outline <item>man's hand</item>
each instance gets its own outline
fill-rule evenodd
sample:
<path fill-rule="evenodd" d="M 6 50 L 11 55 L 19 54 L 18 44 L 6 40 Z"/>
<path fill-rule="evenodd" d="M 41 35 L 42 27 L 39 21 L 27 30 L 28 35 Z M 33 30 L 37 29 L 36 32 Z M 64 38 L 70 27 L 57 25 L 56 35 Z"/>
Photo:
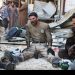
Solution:
<path fill-rule="evenodd" d="M 51 47 L 52 46 L 48 46 L 47 54 L 49 55 L 49 53 L 50 53 L 55 56 L 55 53 Z"/>

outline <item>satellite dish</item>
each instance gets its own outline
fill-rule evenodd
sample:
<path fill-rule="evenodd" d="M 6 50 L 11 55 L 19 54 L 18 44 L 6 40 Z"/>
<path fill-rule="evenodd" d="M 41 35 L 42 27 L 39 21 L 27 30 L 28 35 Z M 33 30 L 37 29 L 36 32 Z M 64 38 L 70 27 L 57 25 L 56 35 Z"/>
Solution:
<path fill-rule="evenodd" d="M 55 5 L 51 2 L 50 2 L 48 3 L 47 4 L 47 5 L 43 7 L 43 10 L 51 17 L 55 14 L 56 10 L 56 9 Z"/>
<path fill-rule="evenodd" d="M 55 5 L 51 2 L 47 3 L 42 1 L 35 1 L 34 3 L 34 7 L 33 11 L 37 13 L 39 18 L 40 19 L 44 20 L 48 20 L 55 14 L 56 10 L 56 9 Z"/>

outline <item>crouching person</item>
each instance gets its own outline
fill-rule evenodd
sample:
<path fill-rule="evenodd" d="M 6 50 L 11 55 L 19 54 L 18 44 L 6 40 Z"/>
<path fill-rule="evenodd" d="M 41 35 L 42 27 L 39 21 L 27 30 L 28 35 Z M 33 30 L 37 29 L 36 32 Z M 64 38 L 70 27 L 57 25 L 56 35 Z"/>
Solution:
<path fill-rule="evenodd" d="M 38 15 L 34 12 L 32 12 L 31 14 L 30 12 L 29 19 L 29 20 L 26 27 L 27 31 L 27 45 L 30 50 L 30 51 L 34 52 L 34 55 L 37 59 L 37 53 L 39 53 L 44 57 L 47 59 L 48 58 L 47 49 L 50 48 L 51 48 L 52 44 L 52 37 L 51 32 L 49 27 L 46 23 L 42 22 L 41 23 L 38 19 Z M 32 38 L 32 43 L 30 46 L 30 38 Z M 47 44 L 48 44 L 48 45 L 47 46 Z"/>
<path fill-rule="evenodd" d="M 65 45 L 65 50 L 63 50 L 59 51 L 59 57 L 64 58 L 70 59 L 74 59 L 75 57 L 75 13 L 72 18 L 72 28 L 71 29 L 73 33 L 73 36 L 69 38 L 68 37 Z"/>
<path fill-rule="evenodd" d="M 70 58 L 75 59 L 75 44 L 71 46 L 68 51 L 68 54 Z"/>

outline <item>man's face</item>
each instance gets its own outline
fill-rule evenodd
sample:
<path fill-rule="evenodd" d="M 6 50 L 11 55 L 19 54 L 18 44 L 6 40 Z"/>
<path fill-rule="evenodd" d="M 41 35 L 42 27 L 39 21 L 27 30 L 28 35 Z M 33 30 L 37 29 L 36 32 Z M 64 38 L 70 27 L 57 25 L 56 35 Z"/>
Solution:
<path fill-rule="evenodd" d="M 75 18 L 73 18 L 72 21 L 73 26 L 75 26 Z"/>
<path fill-rule="evenodd" d="M 31 24 L 36 25 L 38 20 L 38 18 L 34 16 L 30 16 L 29 19 L 31 23 Z"/>
<path fill-rule="evenodd" d="M 10 6 L 14 7 L 14 2 L 13 1 L 9 1 L 8 4 L 8 6 Z"/>
<path fill-rule="evenodd" d="M 14 6 L 15 5 L 13 1 L 12 0 L 12 4 L 11 4 L 13 8 Z"/>

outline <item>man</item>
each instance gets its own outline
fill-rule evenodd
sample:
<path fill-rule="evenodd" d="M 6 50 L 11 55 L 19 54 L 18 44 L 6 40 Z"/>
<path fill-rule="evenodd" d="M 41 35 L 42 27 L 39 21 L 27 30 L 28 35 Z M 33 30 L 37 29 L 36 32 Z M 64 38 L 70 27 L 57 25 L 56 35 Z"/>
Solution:
<path fill-rule="evenodd" d="M 21 27 L 25 27 L 27 23 L 27 22 L 28 18 L 27 20 L 28 14 L 28 7 L 27 3 L 21 4 L 23 3 L 20 3 L 19 10 L 19 25 L 20 23 Z"/>
<path fill-rule="evenodd" d="M 9 22 L 9 18 L 8 7 L 7 3 L 4 2 L 4 6 L 3 4 L 1 11 L 1 15 L 3 20 L 2 19 L 2 23 L 5 29 L 5 33 L 8 27 Z"/>
<path fill-rule="evenodd" d="M 28 27 L 29 33 L 31 37 L 33 42 L 35 42 L 42 43 L 40 42 L 44 43 L 48 43 L 48 46 L 51 47 L 52 45 L 52 37 L 49 26 L 45 23 L 38 21 L 38 16 L 35 12 L 31 12 L 33 13 L 30 13 L 29 17 L 29 21 L 27 25 Z"/>
<path fill-rule="evenodd" d="M 17 26 L 18 18 L 18 11 L 16 6 L 15 1 L 8 1 L 8 7 L 9 19 L 10 19 L 9 24 L 9 29 L 13 28 L 11 27 L 16 27 Z"/>
<path fill-rule="evenodd" d="M 47 26 L 49 25 L 43 22 L 41 22 L 38 20 L 38 16 L 35 12 L 31 12 L 33 13 L 30 13 L 29 17 L 29 21 L 28 21 L 26 29 L 27 29 L 27 37 L 28 49 L 30 47 L 30 50 L 34 51 L 34 53 L 36 49 L 37 51 L 35 52 L 39 51 L 40 51 L 43 56 L 47 58 L 48 57 L 47 54 L 47 49 L 50 48 L 51 48 L 52 44 L 52 37 L 49 26 Z M 32 38 L 32 44 L 30 45 L 30 38 Z M 48 48 L 47 46 L 48 43 Z"/>
<path fill-rule="evenodd" d="M 68 37 L 65 45 L 65 50 L 61 51 L 59 51 L 59 56 L 62 58 L 74 59 L 75 57 L 75 14 L 73 14 L 72 19 L 72 28 L 71 29 L 73 33 L 73 36 L 69 38 Z"/>

